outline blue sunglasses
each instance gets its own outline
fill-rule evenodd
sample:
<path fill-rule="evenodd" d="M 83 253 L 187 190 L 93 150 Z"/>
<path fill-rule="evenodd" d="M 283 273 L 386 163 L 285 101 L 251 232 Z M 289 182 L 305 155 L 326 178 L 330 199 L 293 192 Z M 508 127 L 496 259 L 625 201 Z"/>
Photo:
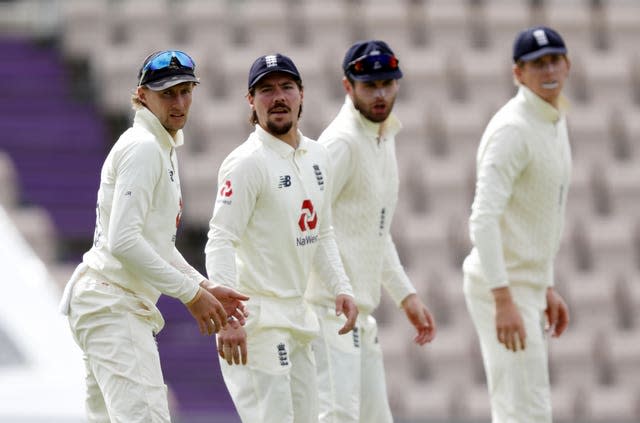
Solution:
<path fill-rule="evenodd" d="M 179 50 L 171 50 L 169 51 L 162 51 L 151 56 L 146 61 L 140 72 L 139 85 L 144 85 L 159 76 L 166 70 L 171 68 L 176 69 L 185 69 L 192 72 L 195 70 L 195 63 L 189 55 Z"/>

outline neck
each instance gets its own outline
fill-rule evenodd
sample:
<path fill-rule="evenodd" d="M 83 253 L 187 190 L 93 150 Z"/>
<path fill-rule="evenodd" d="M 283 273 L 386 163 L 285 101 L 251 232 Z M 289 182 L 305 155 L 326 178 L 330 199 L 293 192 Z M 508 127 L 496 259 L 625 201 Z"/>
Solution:
<path fill-rule="evenodd" d="M 267 128 L 263 128 L 268 133 L 291 146 L 293 149 L 297 149 L 299 142 L 297 131 L 297 127 L 293 126 L 287 133 L 283 134 L 276 134 L 272 132 Z"/>

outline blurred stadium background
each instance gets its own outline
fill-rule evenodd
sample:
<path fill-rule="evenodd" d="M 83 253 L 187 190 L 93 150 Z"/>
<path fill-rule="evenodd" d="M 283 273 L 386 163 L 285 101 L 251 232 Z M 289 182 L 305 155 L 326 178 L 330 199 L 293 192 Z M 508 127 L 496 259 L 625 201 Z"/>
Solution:
<path fill-rule="evenodd" d="M 640 115 L 640 0 L 9 0 L 0 3 L 0 134 L 0 205 L 42 262 L 59 290 L 91 242 L 94 224 L 94 206 L 100 166 L 110 146 L 132 118 L 129 101 L 141 60 L 156 49 L 183 49 L 195 58 L 202 83 L 197 89 L 180 159 L 185 210 L 178 248 L 204 272 L 203 248 L 215 193 L 217 169 L 223 158 L 250 133 L 245 95 L 248 66 L 258 55 L 279 51 L 292 57 L 302 72 L 305 88 L 302 132 L 315 138 L 343 104 L 340 61 L 349 43 L 362 38 L 382 38 L 396 51 L 405 75 L 395 109 L 405 126 L 397 141 L 401 176 L 400 204 L 392 227 L 404 265 L 437 319 L 440 329 L 435 343 L 421 349 L 412 344 L 411 328 L 385 295 L 377 314 L 385 356 L 390 397 L 398 423 L 488 422 L 488 399 L 477 341 L 461 295 L 461 263 L 470 248 L 466 225 L 473 193 L 475 149 L 488 118 L 515 92 L 510 72 L 511 43 L 517 31 L 533 24 L 546 23 L 563 33 L 573 65 L 566 92 L 572 103 L 569 119 L 574 161 L 567 225 L 556 267 L 557 288 L 569 302 L 573 319 L 565 336 L 550 343 L 550 366 L 556 422 L 640 423 Z M 166 379 L 171 391 L 177 423 L 238 422 L 220 374 L 213 340 L 202 338 L 182 305 L 163 296 L 159 305 L 168 323 L 158 339 Z M 7 341 L 0 344 L 0 369 L 14 363 L 6 360 Z M 12 284 L 11 275 L 5 274 L 1 285 Z"/>

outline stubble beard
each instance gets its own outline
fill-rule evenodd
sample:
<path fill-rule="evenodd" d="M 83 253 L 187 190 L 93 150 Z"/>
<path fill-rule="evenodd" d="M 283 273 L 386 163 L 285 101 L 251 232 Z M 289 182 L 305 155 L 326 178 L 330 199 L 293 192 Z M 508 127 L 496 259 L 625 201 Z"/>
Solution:
<path fill-rule="evenodd" d="M 375 123 L 381 123 L 385 121 L 391 113 L 393 109 L 395 98 L 390 102 L 389 101 L 389 106 L 386 112 L 383 116 L 373 114 L 360 99 L 356 97 L 353 102 L 356 109 L 368 120 Z"/>

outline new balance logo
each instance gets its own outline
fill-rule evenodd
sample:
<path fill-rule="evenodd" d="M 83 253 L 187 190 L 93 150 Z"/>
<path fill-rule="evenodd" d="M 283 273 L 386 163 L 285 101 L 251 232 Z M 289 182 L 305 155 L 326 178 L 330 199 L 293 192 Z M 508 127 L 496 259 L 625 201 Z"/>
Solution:
<path fill-rule="evenodd" d="M 281 366 L 287 366 L 289 365 L 288 358 L 288 354 L 286 350 L 286 347 L 284 343 L 279 343 L 277 346 L 278 356 L 280 363 Z"/>
<path fill-rule="evenodd" d="M 291 186 L 291 179 L 290 175 L 282 175 L 284 176 L 280 176 L 279 181 L 278 188 L 288 187 Z"/>

